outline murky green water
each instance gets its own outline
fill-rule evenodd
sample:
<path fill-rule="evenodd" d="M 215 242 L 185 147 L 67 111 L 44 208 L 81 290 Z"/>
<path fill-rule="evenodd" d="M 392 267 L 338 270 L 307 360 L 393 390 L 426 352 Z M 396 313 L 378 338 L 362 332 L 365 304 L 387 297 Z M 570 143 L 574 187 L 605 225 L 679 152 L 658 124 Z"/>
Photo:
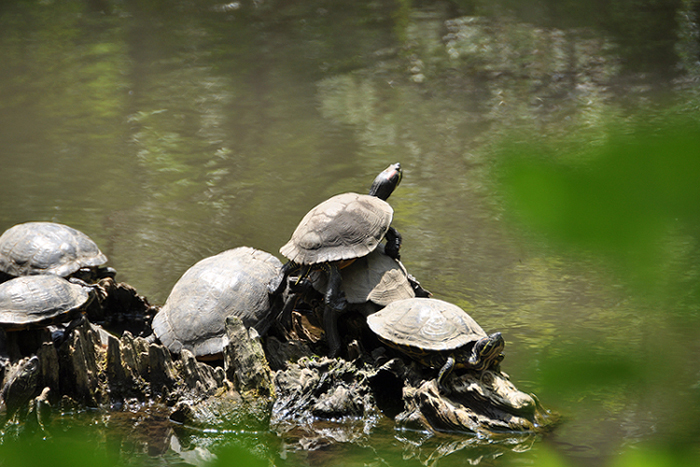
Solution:
<path fill-rule="evenodd" d="M 498 185 L 500 144 L 533 139 L 552 143 L 559 152 L 542 156 L 585 167 L 587 150 L 605 143 L 610 125 L 621 125 L 643 112 L 654 117 L 675 105 L 691 116 L 697 114 L 697 1 L 619 2 L 616 7 L 552 2 L 332 2 L 246 1 L 223 4 L 212 1 L 51 1 L 7 3 L 0 8 L 0 230 L 29 220 L 53 220 L 83 230 L 99 244 L 119 276 L 156 304 L 161 304 L 180 275 L 197 260 L 243 244 L 276 253 L 311 206 L 341 191 L 366 191 L 376 172 L 399 160 L 404 168 L 404 180 L 390 200 L 395 210 L 394 226 L 404 235 L 402 257 L 409 270 L 437 297 L 457 303 L 471 313 L 487 331 L 502 330 L 508 345 L 503 368 L 521 390 L 537 393 L 542 403 L 565 416 L 562 425 L 544 440 L 524 436 L 477 445 L 472 438 L 395 432 L 389 424 L 381 424 L 360 443 L 339 443 L 321 451 L 285 451 L 284 440 L 269 434 L 257 435 L 170 432 L 161 449 L 144 450 L 160 463 L 175 463 L 174 441 L 191 452 L 215 452 L 228 444 L 262 445 L 291 464 L 426 463 L 454 450 L 440 464 L 533 465 L 562 461 L 598 466 L 626 451 L 674 442 L 693 447 L 700 401 L 697 390 L 698 331 L 696 297 L 670 294 L 652 297 L 627 286 L 625 268 L 592 253 L 562 249 L 515 223 Z M 667 244 L 673 255 L 667 276 L 697 283 L 693 269 L 679 275 L 697 256 L 695 231 L 678 231 Z M 97 423 L 110 438 L 114 423 Z"/>

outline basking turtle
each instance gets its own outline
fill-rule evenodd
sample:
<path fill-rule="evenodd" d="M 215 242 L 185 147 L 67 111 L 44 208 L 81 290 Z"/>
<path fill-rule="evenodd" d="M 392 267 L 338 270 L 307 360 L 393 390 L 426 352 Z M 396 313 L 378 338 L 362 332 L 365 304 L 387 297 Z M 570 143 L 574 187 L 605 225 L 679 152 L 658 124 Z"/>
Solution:
<path fill-rule="evenodd" d="M 426 297 L 430 295 L 407 271 L 402 263 L 398 260 L 389 256 L 385 253 L 383 245 L 379 245 L 373 252 L 356 260 L 339 271 L 342 279 L 340 287 L 349 305 L 359 309 L 366 315 L 376 311 L 394 301 L 419 296 Z M 317 271 L 313 271 L 309 278 L 314 288 L 319 292 L 324 293 L 327 287 L 327 276 Z"/>
<path fill-rule="evenodd" d="M 266 285 L 280 272 L 282 264 L 278 259 L 266 252 L 247 247 L 239 247 L 201 260 L 185 272 L 175 285 L 161 310 L 154 317 L 152 327 L 156 336 L 171 352 L 180 353 L 183 348 L 190 350 L 199 359 L 218 359 L 228 341 L 225 332 L 225 321 L 228 316 L 238 316 L 246 327 L 252 327 L 267 315 L 270 309 L 270 299 Z"/>
<path fill-rule="evenodd" d="M 400 163 L 391 165 L 375 178 L 368 195 L 346 193 L 334 196 L 313 208 L 305 215 L 287 243 L 279 251 L 291 261 L 284 265 L 280 274 L 270 285 L 270 291 L 274 296 L 280 294 L 286 285 L 286 280 L 290 273 L 300 271 L 303 278 L 313 269 L 323 270 L 328 276 L 325 298 L 323 324 L 331 356 L 336 356 L 340 350 L 340 341 L 337 328 L 337 315 L 346 305 L 340 286 L 342 279 L 339 270 L 350 261 L 365 256 L 374 251 L 383 239 L 387 239 L 386 254 L 398 260 L 401 238 L 392 226 L 393 210 L 386 200 L 398 185 L 402 177 Z"/>
<path fill-rule="evenodd" d="M 500 331 L 489 335 L 465 312 L 457 306 L 441 300 L 426 298 L 413 298 L 393 302 L 367 318 L 367 323 L 370 328 L 384 343 L 404 353 L 422 364 L 431 368 L 440 368 L 437 382 L 440 388 L 444 388 L 443 383 L 454 368 L 462 368 L 481 371 L 499 363 L 502 359 L 502 353 L 505 343 Z"/>
<path fill-rule="evenodd" d="M 409 274 L 401 262 L 385 254 L 383 245 L 379 245 L 377 249 L 366 256 L 359 258 L 346 267 L 340 269 L 341 281 L 340 288 L 347 302 L 348 308 L 357 311 L 366 316 L 397 300 L 415 297 L 417 292 L 420 296 L 429 296 L 428 292 L 421 288 L 420 284 Z M 318 295 L 324 295 L 328 285 L 328 277 L 322 270 L 312 270 L 307 277 L 289 277 L 293 284 L 290 288 L 291 292 L 286 301 L 282 313 L 282 322 L 285 327 L 291 327 L 291 315 L 294 308 L 298 305 L 300 300 L 309 304 L 316 301 Z"/>
<path fill-rule="evenodd" d="M 34 275 L 17 277 L 0 284 L 0 326 L 6 331 L 14 331 L 39 328 L 58 323 L 67 322 L 81 316 L 93 299 L 92 288 L 71 282 L 54 275 Z"/>
<path fill-rule="evenodd" d="M 114 277 L 115 272 L 112 268 L 100 267 L 107 262 L 107 258 L 87 235 L 66 225 L 49 222 L 29 222 L 16 225 L 5 231 L 0 238 L 0 271 L 11 277 L 41 274 L 51 274 L 63 277 L 74 276 L 84 279 L 98 279 L 104 277 Z"/>

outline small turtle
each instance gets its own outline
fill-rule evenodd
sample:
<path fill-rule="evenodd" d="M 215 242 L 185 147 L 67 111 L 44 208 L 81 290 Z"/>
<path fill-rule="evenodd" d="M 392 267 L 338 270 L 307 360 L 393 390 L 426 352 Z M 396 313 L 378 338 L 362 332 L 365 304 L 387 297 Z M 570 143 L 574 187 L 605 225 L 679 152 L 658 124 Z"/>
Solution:
<path fill-rule="evenodd" d="M 40 328 L 53 324 L 71 321 L 75 318 L 80 318 L 94 297 L 93 288 L 71 282 L 54 275 L 34 275 L 17 277 L 0 284 L 0 326 L 6 331 L 13 331 Z"/>
<path fill-rule="evenodd" d="M 421 288 L 419 283 L 408 273 L 400 261 L 390 257 L 384 253 L 384 247 L 380 244 L 377 249 L 365 256 L 340 269 L 342 280 L 340 286 L 341 292 L 345 297 L 348 304 L 347 308 L 357 311 L 366 316 L 397 300 L 416 297 L 416 290 L 422 296 L 429 296 L 428 292 Z M 290 278 L 293 284 L 290 288 L 291 293 L 285 302 L 282 314 L 282 322 L 286 328 L 291 327 L 291 318 L 292 310 L 296 308 L 300 301 L 305 302 L 314 310 L 319 293 L 322 297 L 327 290 L 328 278 L 324 271 L 314 270 L 309 273 L 308 277 Z"/>
<path fill-rule="evenodd" d="M 270 309 L 270 299 L 266 285 L 280 272 L 282 264 L 278 259 L 266 252 L 247 247 L 239 247 L 201 260 L 185 272 L 175 285 L 161 310 L 154 317 L 152 327 L 157 338 L 173 353 L 178 353 L 187 348 L 199 359 L 219 359 L 227 342 L 225 331 L 225 321 L 228 316 L 238 316 L 246 327 L 252 327 L 266 316 Z"/>
<path fill-rule="evenodd" d="M 401 237 L 392 226 L 393 210 L 386 200 L 398 185 L 402 177 L 400 163 L 391 165 L 375 178 L 368 195 L 346 193 L 334 196 L 313 208 L 305 215 L 287 243 L 279 251 L 291 261 L 284 265 L 280 274 L 270 285 L 270 292 L 275 296 L 282 292 L 290 273 L 301 270 L 301 276 L 306 276 L 313 269 L 320 269 L 327 273 L 328 278 L 325 296 L 323 323 L 331 356 L 337 356 L 340 350 L 340 340 L 337 328 L 337 315 L 347 304 L 343 298 L 340 287 L 342 279 L 339 269 L 353 260 L 365 256 L 374 251 L 383 239 L 387 238 L 386 254 L 398 260 Z"/>
<path fill-rule="evenodd" d="M 49 222 L 30 222 L 16 225 L 5 231 L 0 238 L 0 271 L 10 277 L 41 274 L 51 274 L 63 277 L 74 276 L 89 280 L 107 277 L 113 277 L 116 273 L 112 268 L 100 267 L 107 262 L 107 258 L 87 235 L 66 225 Z"/>
<path fill-rule="evenodd" d="M 505 343 L 500 331 L 489 335 L 465 312 L 457 306 L 441 300 L 428 298 L 413 298 L 393 302 L 381 310 L 367 318 L 367 324 L 382 342 L 404 353 L 427 367 L 440 369 L 437 381 L 440 388 L 444 390 L 444 381 L 454 368 L 461 368 L 481 371 L 498 364 L 502 359 L 502 353 Z"/>
<path fill-rule="evenodd" d="M 430 295 L 407 271 L 403 264 L 398 260 L 389 256 L 385 253 L 383 245 L 379 245 L 373 252 L 356 260 L 339 271 L 342 279 L 340 288 L 350 306 L 358 309 L 366 315 L 370 314 L 394 301 L 419 296 L 426 297 Z M 313 271 L 309 278 L 314 288 L 321 293 L 326 292 L 327 282 L 327 277 L 317 271 Z"/>
<path fill-rule="evenodd" d="M 366 317 L 394 301 L 418 296 L 427 298 L 431 294 L 421 287 L 420 283 L 409 273 L 401 262 L 385 254 L 383 245 L 379 245 L 377 249 L 368 255 L 358 259 L 346 267 L 339 269 L 342 280 L 340 288 L 347 301 L 347 308 L 341 313 L 353 311 Z M 290 287 L 290 292 L 282 312 L 282 322 L 287 329 L 292 327 L 292 310 L 306 310 L 314 314 L 319 310 L 318 305 L 327 289 L 327 275 L 321 271 L 315 270 L 309 274 L 308 278 L 290 279 L 293 283 Z"/>

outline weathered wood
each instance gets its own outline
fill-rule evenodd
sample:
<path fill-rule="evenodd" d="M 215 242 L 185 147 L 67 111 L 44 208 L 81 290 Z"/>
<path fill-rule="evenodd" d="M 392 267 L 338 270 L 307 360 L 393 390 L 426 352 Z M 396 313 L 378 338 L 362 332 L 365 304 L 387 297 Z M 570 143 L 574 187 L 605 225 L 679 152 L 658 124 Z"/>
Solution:
<path fill-rule="evenodd" d="M 355 333 L 356 361 L 314 356 L 325 353 L 322 341 L 268 336 L 264 345 L 255 330 L 246 328 L 238 317 L 227 318 L 223 367 L 200 362 L 187 350 L 176 356 L 151 338 L 136 337 L 127 330 L 118 339 L 86 321 L 66 333 L 63 343 L 57 349 L 46 329 L 26 334 L 0 332 L 0 414 L 23 418 L 40 430 L 50 419 L 47 406 L 61 404 L 112 409 L 147 402 L 160 403 L 171 408 L 171 419 L 191 425 L 227 429 L 235 428 L 284 432 L 304 427 L 299 443 L 304 446 L 318 446 L 328 442 L 327 421 L 344 421 L 332 437 L 351 442 L 364 436 L 381 416 L 393 417 L 398 425 L 433 431 L 456 431 L 486 434 L 504 431 L 538 431 L 551 424 L 552 419 L 533 397 L 519 391 L 501 371 L 465 372 L 453 375 L 445 381 L 447 391 L 439 392 L 432 372 L 413 363 L 406 357 L 387 358 L 386 351 L 374 341 L 363 340 L 361 331 Z M 136 292 L 127 287 L 117 287 L 111 280 L 102 281 L 105 304 L 111 289 L 126 294 Z M 146 299 L 131 303 L 126 296 L 111 303 L 144 304 Z"/>
<path fill-rule="evenodd" d="M 236 390 L 242 394 L 252 393 L 252 397 L 274 397 L 274 388 L 271 381 L 270 369 L 261 342 L 254 329 L 248 330 L 239 318 L 231 316 L 226 319 L 226 333 L 229 341 L 224 350 L 224 362 L 227 378 L 232 381 Z"/>
<path fill-rule="evenodd" d="M 540 408 L 534 398 L 520 391 L 500 371 L 486 371 L 481 374 L 467 372 L 458 377 L 450 378 L 448 386 L 449 394 L 441 393 L 435 380 L 423 380 L 416 386 L 408 384 L 402 389 L 406 410 L 396 417 L 396 422 L 404 427 L 450 432 L 466 432 L 486 435 L 498 432 L 535 432 L 538 424 L 548 417 L 547 413 Z"/>

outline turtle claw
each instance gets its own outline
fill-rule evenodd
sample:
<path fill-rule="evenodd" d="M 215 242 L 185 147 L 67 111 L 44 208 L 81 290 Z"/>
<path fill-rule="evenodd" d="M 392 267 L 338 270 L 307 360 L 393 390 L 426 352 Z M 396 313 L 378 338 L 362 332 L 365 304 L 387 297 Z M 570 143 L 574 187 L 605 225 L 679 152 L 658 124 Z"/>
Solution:
<path fill-rule="evenodd" d="M 301 278 L 297 280 L 293 280 L 289 282 L 289 292 L 296 294 L 307 294 L 314 290 L 311 281 L 305 278 Z"/>
<path fill-rule="evenodd" d="M 437 384 L 440 394 L 449 394 L 451 391 L 445 386 L 445 382 L 448 377 L 451 373 L 455 366 L 455 360 L 453 356 L 449 356 L 447 360 L 443 366 L 440 370 L 437 379 Z"/>
<path fill-rule="evenodd" d="M 420 283 L 412 274 L 408 274 L 407 278 L 413 290 L 416 297 L 423 298 L 428 298 L 432 297 L 432 293 L 426 289 L 424 289 Z"/>
<path fill-rule="evenodd" d="M 390 226 L 385 236 L 386 240 L 385 253 L 389 256 L 397 260 L 400 260 L 400 250 L 402 241 L 402 237 L 400 233 L 394 228 Z"/>

